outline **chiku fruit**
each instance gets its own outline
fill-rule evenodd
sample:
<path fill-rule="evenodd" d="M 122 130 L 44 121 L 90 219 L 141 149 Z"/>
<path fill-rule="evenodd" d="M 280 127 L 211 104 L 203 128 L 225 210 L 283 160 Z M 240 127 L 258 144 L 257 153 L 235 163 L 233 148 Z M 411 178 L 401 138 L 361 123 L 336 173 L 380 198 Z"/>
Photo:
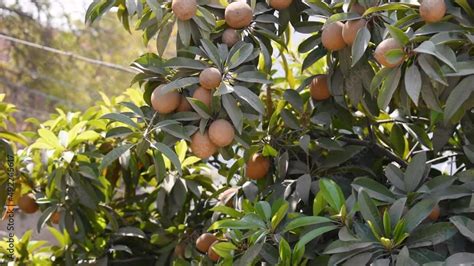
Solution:
<path fill-rule="evenodd" d="M 182 21 L 188 20 L 195 16 L 197 9 L 197 4 L 196 0 L 173 0 L 172 3 L 172 10 L 175 15 L 179 20 L 184 20 Z"/>
<path fill-rule="evenodd" d="M 310 91 L 311 97 L 315 100 L 319 101 L 328 99 L 331 96 L 328 87 L 328 80 L 327 75 L 323 74 L 314 77 L 310 85 Z"/>
<path fill-rule="evenodd" d="M 420 6 L 419 10 L 421 18 L 426 22 L 431 23 L 440 22 L 446 13 L 447 8 L 445 3 L 444 0 L 422 0 Z"/>
<path fill-rule="evenodd" d="M 270 168 L 270 159 L 266 158 L 261 154 L 257 153 L 252 156 L 252 157 L 246 164 L 246 175 L 251 179 L 257 180 L 262 178 L 266 176 Z"/>
<path fill-rule="evenodd" d="M 404 58 L 405 57 L 402 57 L 398 60 L 395 62 L 390 62 L 386 54 L 391 50 L 399 49 L 403 49 L 401 45 L 398 41 L 393 38 L 388 38 L 380 43 L 376 48 L 374 54 L 375 59 L 382 65 L 386 67 L 392 68 L 397 66 L 401 64 L 403 62 Z"/>
<path fill-rule="evenodd" d="M 223 31 L 222 40 L 222 42 L 228 46 L 229 48 L 236 44 L 237 42 L 241 40 L 241 38 L 237 30 L 230 28 L 228 28 Z"/>
<path fill-rule="evenodd" d="M 214 143 L 213 144 L 209 138 L 207 131 L 203 134 L 198 130 L 191 138 L 191 142 L 190 147 L 193 154 L 198 157 L 202 159 L 206 159 L 212 156 L 217 150 L 217 148 Z"/>
<path fill-rule="evenodd" d="M 18 201 L 18 206 L 24 213 L 31 214 L 36 212 L 39 208 L 38 204 L 36 202 L 35 197 L 31 192 L 20 197 Z"/>
<path fill-rule="evenodd" d="M 209 248 L 217 239 L 213 234 L 209 233 L 203 233 L 196 241 L 196 247 L 200 252 L 205 253 L 207 252 Z"/>
<path fill-rule="evenodd" d="M 225 10 L 225 20 L 228 26 L 235 29 L 240 29 L 249 26 L 252 21 L 253 16 L 253 12 L 250 6 L 244 2 L 234 2 L 228 5 Z"/>
<path fill-rule="evenodd" d="M 176 110 L 179 105 L 181 100 L 181 96 L 178 92 L 174 91 L 172 91 L 162 94 L 160 90 L 165 85 L 159 85 L 153 92 L 151 96 L 151 101 L 153 109 L 157 112 L 161 114 L 167 114 L 171 113 Z"/>
<path fill-rule="evenodd" d="M 220 71 L 216 68 L 212 67 L 208 68 L 207 68 L 202 71 L 201 72 L 199 76 L 199 80 L 201 87 L 202 87 L 209 90 L 217 88 L 220 84 L 222 79 L 222 75 Z"/>
<path fill-rule="evenodd" d="M 269 5 L 273 8 L 277 10 L 282 10 L 287 8 L 291 5 L 292 1 L 293 0 L 269 0 Z"/>
<path fill-rule="evenodd" d="M 220 256 L 211 248 L 218 243 L 220 242 L 218 241 L 214 241 L 216 242 L 212 243 L 208 250 L 207 254 L 209 259 L 213 261 L 213 262 L 217 262 L 220 258 Z"/>
<path fill-rule="evenodd" d="M 191 111 L 193 110 L 191 105 L 189 103 L 185 96 L 181 95 L 181 98 L 180 103 L 176 110 L 178 112 L 186 112 Z"/>
<path fill-rule="evenodd" d="M 359 30 L 363 28 L 366 24 L 366 20 L 364 19 L 359 19 L 357 20 L 351 20 L 346 22 L 343 27 L 342 31 L 342 35 L 344 42 L 348 45 L 352 45 L 356 37 Z"/>
<path fill-rule="evenodd" d="M 210 140 L 217 146 L 219 147 L 223 147 L 227 146 L 233 142 L 235 135 L 234 128 L 231 123 L 226 120 L 222 119 L 215 120 L 217 121 L 212 122 L 209 128 L 208 132 Z"/>
<path fill-rule="evenodd" d="M 209 108 L 211 107 L 212 98 L 212 94 L 211 90 L 208 90 L 201 87 L 198 87 L 193 94 L 192 98 L 194 98 L 202 102 L 203 103 Z"/>
<path fill-rule="evenodd" d="M 321 39 L 323 46 L 327 49 L 331 51 L 337 51 L 342 49 L 346 47 L 346 44 L 342 36 L 342 32 L 344 24 L 342 22 L 338 21 L 337 21 L 324 26 L 324 28 L 322 32 Z"/>

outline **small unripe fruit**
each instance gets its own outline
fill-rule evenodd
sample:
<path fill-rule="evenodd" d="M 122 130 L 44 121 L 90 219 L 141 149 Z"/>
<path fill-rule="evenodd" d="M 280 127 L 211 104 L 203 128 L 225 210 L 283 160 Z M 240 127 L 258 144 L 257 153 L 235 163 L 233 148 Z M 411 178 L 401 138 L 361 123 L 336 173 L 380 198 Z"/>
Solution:
<path fill-rule="evenodd" d="M 167 114 L 171 113 L 176 110 L 179 105 L 181 100 L 181 96 L 178 92 L 174 91 L 171 91 L 163 94 L 162 95 L 160 91 L 163 86 L 164 85 L 159 85 L 153 92 L 151 96 L 151 101 L 153 109 L 157 112 L 161 114 Z"/>
<path fill-rule="evenodd" d="M 212 142 L 217 146 L 220 147 L 224 147 L 232 143 L 234 139 L 235 135 L 234 128 L 231 123 L 226 120 L 222 119 L 218 119 L 211 124 L 209 128 L 209 137 Z"/>
<path fill-rule="evenodd" d="M 199 76 L 199 80 L 201 87 L 202 87 L 209 90 L 217 88 L 220 84 L 222 79 L 222 75 L 220 71 L 216 68 L 212 67 L 211 68 L 207 68 L 202 71 L 201 72 Z"/>
<path fill-rule="evenodd" d="M 261 154 L 257 153 L 252 156 L 252 157 L 246 164 L 246 175 L 251 179 L 257 180 L 262 178 L 266 176 L 270 168 L 270 159 L 266 158 Z"/>
<path fill-rule="evenodd" d="M 403 62 L 404 58 L 400 58 L 397 62 L 389 62 L 386 53 L 390 51 L 391 50 L 398 49 L 402 49 L 401 45 L 396 39 L 392 38 L 388 38 L 380 43 L 376 48 L 374 54 L 375 59 L 382 65 L 386 67 L 392 68 L 397 66 L 401 64 Z"/>
<path fill-rule="evenodd" d="M 210 260 L 214 262 L 217 262 L 220 258 L 220 256 L 211 248 L 218 243 L 220 242 L 218 241 L 214 241 L 216 242 L 212 243 L 208 250 L 207 254 Z"/>
<path fill-rule="evenodd" d="M 230 28 L 228 28 L 223 31 L 222 40 L 222 42 L 228 46 L 229 48 L 236 44 L 237 42 L 241 40 L 241 38 L 237 30 Z"/>
<path fill-rule="evenodd" d="M 439 219 L 440 213 L 440 209 L 438 205 L 435 205 L 435 206 L 431 212 L 428 217 L 431 221 L 437 221 Z"/>
<path fill-rule="evenodd" d="M 181 98 L 180 103 L 176 110 L 178 112 L 186 112 L 191 111 L 193 110 L 191 105 L 189 103 L 185 96 L 182 95 Z"/>
<path fill-rule="evenodd" d="M 55 224 L 59 224 L 59 223 L 61 216 L 60 212 L 56 211 L 51 215 L 50 221 L 51 219 L 51 223 Z"/>
<path fill-rule="evenodd" d="M 273 8 L 277 10 L 282 10 L 287 8 L 291 5 L 292 1 L 293 0 L 269 0 L 269 5 Z"/>
<path fill-rule="evenodd" d="M 253 16 L 253 12 L 251 8 L 247 3 L 238 1 L 240 2 L 234 2 L 228 5 L 225 10 L 225 20 L 227 24 L 232 28 L 236 29 L 240 29 L 249 26 L 252 21 Z"/>
<path fill-rule="evenodd" d="M 31 192 L 20 197 L 18 201 L 18 207 L 25 213 L 30 214 L 34 213 L 39 209 L 39 205 L 36 202 L 35 197 Z"/>
<path fill-rule="evenodd" d="M 198 157 L 202 159 L 206 159 L 212 156 L 217 150 L 217 148 L 214 143 L 213 144 L 209 138 L 209 137 L 207 132 L 203 134 L 201 134 L 198 130 L 191 138 L 191 140 L 190 147 L 193 154 Z"/>
<path fill-rule="evenodd" d="M 342 32 L 342 36 L 344 41 L 347 45 L 352 45 L 356 37 L 359 30 L 363 28 L 366 24 L 366 20 L 364 19 L 360 19 L 358 20 L 352 20 L 348 21 L 344 24 Z"/>
<path fill-rule="evenodd" d="M 203 233 L 196 241 L 196 247 L 200 252 L 205 253 L 209 250 L 209 248 L 217 239 L 213 234 L 209 233 Z"/>
<path fill-rule="evenodd" d="M 433 23 L 441 21 L 445 14 L 446 14 L 446 10 L 447 8 L 444 0 L 422 0 L 420 6 L 419 10 L 421 18 L 426 22 L 429 23 Z"/>
<path fill-rule="evenodd" d="M 327 75 L 323 74 L 322 75 L 318 75 L 314 77 L 310 85 L 310 91 L 311 97 L 315 100 L 319 101 L 328 99 L 331 96 L 329 91 L 328 84 L 328 80 Z"/>
<path fill-rule="evenodd" d="M 183 21 L 188 20 L 195 16 L 197 9 L 197 4 L 196 0 L 173 0 L 172 3 L 172 8 L 173 12 L 178 19 Z"/>
<path fill-rule="evenodd" d="M 211 107 L 212 98 L 212 94 L 211 90 L 208 90 L 201 87 L 198 87 L 193 94 L 193 98 L 194 98 L 202 102 L 203 103 L 209 108 Z"/>
<path fill-rule="evenodd" d="M 325 26 L 322 32 L 321 39 L 323 46 L 327 49 L 331 51 L 337 51 L 342 49 L 346 47 L 346 44 L 342 36 L 342 32 L 344 24 L 342 22 L 338 21 L 329 24 Z"/>

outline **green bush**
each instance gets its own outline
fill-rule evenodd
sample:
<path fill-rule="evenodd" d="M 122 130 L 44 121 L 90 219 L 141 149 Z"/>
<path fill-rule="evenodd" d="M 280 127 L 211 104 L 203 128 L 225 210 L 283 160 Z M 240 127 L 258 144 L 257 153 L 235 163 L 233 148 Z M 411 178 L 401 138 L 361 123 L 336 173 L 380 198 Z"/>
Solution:
<path fill-rule="evenodd" d="M 472 96 L 474 76 L 474 12 L 469 1 L 433 1 L 439 6 L 445 3 L 447 10 L 436 23 L 419 14 L 422 7 L 416 2 L 357 1 L 333 2 L 294 0 L 288 8 L 276 11 L 264 1 L 249 1 L 254 16 L 250 25 L 236 31 L 240 40 L 232 45 L 223 44 L 227 1 L 198 1 L 194 17 L 182 21 L 175 17 L 180 2 L 107 0 L 92 2 L 85 18 L 90 24 L 114 7 L 125 29 L 142 31 L 145 44 L 156 37 L 157 54 L 144 54 L 131 65 L 138 72 L 131 84 L 138 84 L 143 91 L 129 90 L 118 98 L 109 99 L 104 94 L 102 102 L 82 113 L 65 113 L 60 110 L 48 121 L 38 124 L 37 133 L 25 134 L 36 141 L 21 152 L 21 194 L 34 191 L 42 212 L 37 230 L 50 223 L 54 212 L 60 213 L 58 236 L 62 245 L 50 248 L 54 261 L 61 263 L 133 263 L 147 265 L 211 265 L 211 259 L 196 249 L 196 239 L 209 231 L 218 239 L 207 252 L 220 257 L 217 263 L 224 265 L 252 265 L 265 262 L 272 265 L 439 265 L 455 265 L 474 262 L 474 227 L 472 203 L 474 188 L 474 100 Z M 236 133 L 232 145 L 217 147 L 207 139 L 210 125 L 219 118 L 230 121 Z M 208 91 L 199 88 L 201 71 L 211 66 L 223 75 L 218 86 Z M 344 39 L 337 27 L 362 18 L 361 28 L 353 31 L 354 42 L 350 45 L 338 42 Z M 187 100 L 191 107 L 184 111 L 160 113 L 153 110 L 165 105 L 174 110 L 178 95 L 180 103 Z M 167 47 L 176 47 L 176 56 L 168 59 L 162 56 Z M 174 29 L 177 33 L 176 43 L 169 37 Z M 388 38 L 393 45 L 383 51 Z M 224 129 L 214 136 L 226 137 Z M 214 154 L 207 158 L 201 149 Z"/>

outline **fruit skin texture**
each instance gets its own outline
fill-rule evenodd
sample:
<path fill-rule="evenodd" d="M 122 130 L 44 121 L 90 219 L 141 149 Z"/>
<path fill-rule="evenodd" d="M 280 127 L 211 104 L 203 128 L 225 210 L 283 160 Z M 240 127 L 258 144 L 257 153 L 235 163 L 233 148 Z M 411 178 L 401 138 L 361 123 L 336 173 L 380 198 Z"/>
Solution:
<path fill-rule="evenodd" d="M 212 98 L 212 94 L 210 90 L 205 89 L 201 87 L 198 87 L 193 94 L 193 98 L 197 99 L 204 103 L 206 106 L 210 108 L 211 106 Z"/>
<path fill-rule="evenodd" d="M 19 198 L 18 202 L 18 206 L 24 213 L 31 214 L 36 212 L 39 208 L 38 204 L 36 202 L 35 197 L 32 193 L 28 193 Z"/>
<path fill-rule="evenodd" d="M 262 155 L 262 154 L 257 153 L 252 156 L 252 157 L 246 164 L 246 175 L 251 179 L 257 180 L 262 178 L 266 176 L 270 168 L 270 160 Z"/>
<path fill-rule="evenodd" d="M 431 221 L 437 221 L 440 215 L 440 209 L 438 205 L 436 205 L 431 212 L 428 217 Z"/>
<path fill-rule="evenodd" d="M 203 233 L 196 241 L 196 247 L 200 252 L 205 253 L 209 250 L 209 248 L 217 239 L 213 234 L 209 233 Z"/>
<path fill-rule="evenodd" d="M 174 91 L 171 91 L 166 93 L 162 95 L 160 95 L 160 89 L 165 85 L 159 85 L 153 92 L 151 96 L 151 101 L 153 109 L 157 112 L 161 114 L 167 114 L 171 113 L 176 110 L 179 105 L 181 100 L 181 96 L 178 92 Z"/>
<path fill-rule="evenodd" d="M 191 105 L 189 103 L 185 96 L 181 95 L 181 98 L 180 103 L 176 110 L 178 112 L 186 112 L 191 111 L 193 110 Z"/>
<path fill-rule="evenodd" d="M 293 0 L 269 0 L 269 5 L 273 8 L 277 10 L 280 10 L 288 8 L 291 4 Z"/>
<path fill-rule="evenodd" d="M 228 28 L 224 30 L 222 37 L 222 42 L 228 46 L 229 48 L 236 44 L 237 42 L 241 40 L 241 38 L 239 34 L 236 30 L 231 28 Z"/>
<path fill-rule="evenodd" d="M 347 45 L 352 45 L 356 37 L 359 30 L 363 28 L 366 24 L 366 20 L 364 19 L 360 19 L 358 20 L 352 20 L 348 21 L 344 24 L 342 32 L 342 36 L 344 41 Z"/>
<path fill-rule="evenodd" d="M 181 258 L 184 258 L 185 252 L 186 247 L 184 243 L 177 243 L 179 244 L 175 247 L 174 252 L 174 256 Z"/>
<path fill-rule="evenodd" d="M 346 44 L 342 36 L 342 32 L 344 24 L 342 22 L 338 21 L 337 22 L 331 23 L 325 26 L 322 32 L 321 39 L 323 46 L 327 49 L 331 51 L 337 51 L 342 49 L 346 47 Z"/>
<path fill-rule="evenodd" d="M 252 21 L 253 17 L 253 12 L 251 8 L 247 3 L 238 1 L 240 2 L 234 2 L 228 5 L 225 10 L 225 20 L 228 26 L 235 29 L 240 29 L 249 26 Z"/>
<path fill-rule="evenodd" d="M 222 75 L 220 71 L 216 68 L 212 67 L 211 68 L 207 68 L 202 71 L 199 76 L 199 80 L 201 87 L 202 87 L 209 90 L 217 88 L 220 84 L 222 79 Z"/>
<path fill-rule="evenodd" d="M 331 96 L 328 87 L 328 82 L 327 75 L 323 74 L 322 75 L 318 75 L 314 77 L 310 85 L 310 93 L 312 98 L 319 101 L 328 99 Z"/>
<path fill-rule="evenodd" d="M 445 3 L 444 0 L 423 0 L 420 5 L 419 11 L 421 17 L 424 21 L 428 23 L 432 23 L 439 22 L 443 18 L 446 13 L 447 8 Z"/>
<path fill-rule="evenodd" d="M 214 261 L 212 262 L 217 262 L 220 258 L 220 256 L 211 248 L 216 244 L 220 242 L 218 241 L 214 241 L 216 242 L 212 243 L 208 250 L 207 254 L 210 260 Z"/>
<path fill-rule="evenodd" d="M 50 219 L 51 219 L 51 223 L 55 224 L 59 224 L 59 223 L 61 216 L 60 212 L 57 211 L 53 212 L 53 213 Z"/>
<path fill-rule="evenodd" d="M 196 14 L 197 8 L 197 4 L 196 0 L 173 0 L 172 3 L 172 8 L 173 12 L 178 19 L 183 21 L 191 19 Z"/>
<path fill-rule="evenodd" d="M 217 146 L 220 147 L 224 147 L 232 143 L 234 139 L 235 135 L 234 127 L 233 127 L 231 123 L 224 119 L 219 119 L 211 123 L 208 131 L 209 137 L 212 142 L 213 143 Z"/>
<path fill-rule="evenodd" d="M 388 38 L 380 43 L 376 48 L 374 54 L 375 59 L 382 65 L 386 67 L 392 68 L 397 66 L 401 64 L 403 62 L 404 58 L 402 56 L 398 62 L 392 63 L 388 61 L 385 54 L 389 51 L 391 50 L 398 49 L 402 49 L 402 47 L 398 41 L 393 38 Z"/>
<path fill-rule="evenodd" d="M 190 148 L 194 155 L 202 159 L 206 159 L 213 155 L 217 150 L 217 148 L 214 143 L 213 144 L 209 138 L 207 131 L 203 134 L 202 134 L 198 131 L 191 137 L 191 141 Z"/>

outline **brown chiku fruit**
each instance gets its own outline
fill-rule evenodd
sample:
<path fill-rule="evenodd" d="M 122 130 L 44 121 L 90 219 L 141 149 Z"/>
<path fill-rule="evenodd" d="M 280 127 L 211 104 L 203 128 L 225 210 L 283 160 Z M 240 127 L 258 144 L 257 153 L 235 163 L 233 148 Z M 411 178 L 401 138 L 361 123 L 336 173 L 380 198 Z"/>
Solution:
<path fill-rule="evenodd" d="M 159 85 L 153 92 L 151 96 L 151 101 L 153 109 L 157 112 L 161 114 L 167 114 L 171 113 L 176 110 L 179 105 L 181 100 L 181 96 L 178 92 L 174 91 L 172 91 L 162 94 L 160 90 L 165 85 Z"/>
<path fill-rule="evenodd" d="M 342 36 L 342 32 L 344 24 L 342 22 L 338 21 L 337 21 L 324 26 L 322 33 L 321 38 L 322 43 L 325 48 L 331 51 L 337 51 L 342 49 L 346 47 L 346 44 Z"/>
<path fill-rule="evenodd" d="M 287 8 L 291 5 L 292 1 L 293 0 L 269 0 L 269 5 L 273 8 L 277 10 L 282 10 Z"/>
<path fill-rule="evenodd" d="M 447 8 L 444 0 L 422 0 L 420 6 L 419 10 L 421 18 L 426 22 L 431 23 L 440 22 L 446 13 Z"/>
<path fill-rule="evenodd" d="M 321 74 L 314 77 L 310 85 L 310 93 L 312 98 L 319 101 L 328 99 L 331 96 L 328 87 L 328 80 L 327 75 L 323 74 Z"/>
<path fill-rule="evenodd" d="M 200 252 L 205 253 L 209 250 L 209 248 L 217 239 L 213 234 L 209 233 L 203 233 L 196 241 L 196 247 Z"/>
<path fill-rule="evenodd" d="M 185 248 L 186 248 L 184 243 L 181 242 L 177 244 L 174 250 L 174 255 L 175 257 L 184 258 L 185 252 Z"/>
<path fill-rule="evenodd" d="M 355 3 L 351 6 L 350 11 L 353 12 L 360 14 L 358 15 L 363 15 L 366 10 L 363 6 L 357 3 Z"/>
<path fill-rule="evenodd" d="M 210 260 L 214 261 L 212 262 L 217 262 L 220 258 L 220 256 L 211 248 L 218 243 L 220 242 L 218 241 L 214 241 L 216 242 L 212 243 L 208 250 L 207 254 Z"/>
<path fill-rule="evenodd" d="M 390 62 L 386 54 L 391 50 L 399 49 L 403 49 L 401 45 L 396 39 L 392 38 L 388 38 L 380 43 L 379 44 L 376 48 L 374 54 L 375 59 L 382 65 L 386 67 L 392 68 L 397 66 L 401 64 L 405 58 L 401 57 L 397 62 Z"/>
<path fill-rule="evenodd" d="M 181 98 L 180 103 L 176 110 L 178 112 L 185 112 L 192 111 L 192 107 L 189 103 L 185 96 L 181 95 Z"/>
<path fill-rule="evenodd" d="M 234 139 L 235 135 L 234 128 L 231 123 L 224 119 L 219 119 L 213 122 L 212 122 L 209 128 L 208 132 L 210 140 L 217 146 L 220 147 L 224 147 L 232 143 Z"/>
<path fill-rule="evenodd" d="M 363 28 L 366 24 L 366 20 L 364 19 L 359 19 L 357 20 L 351 20 L 346 22 L 343 27 L 342 32 L 342 36 L 344 41 L 348 46 L 352 45 L 356 37 L 359 30 Z"/>
<path fill-rule="evenodd" d="M 52 223 L 55 224 L 59 224 L 59 223 L 61 216 L 60 212 L 56 211 L 51 215 L 51 219 L 50 217 Z"/>
<path fill-rule="evenodd" d="M 270 168 L 270 159 L 269 159 L 261 154 L 257 153 L 252 156 L 252 157 L 246 164 L 246 175 L 251 179 L 257 180 L 262 178 L 266 176 Z"/>
<path fill-rule="evenodd" d="M 35 196 L 31 193 L 29 193 L 20 197 L 18 201 L 18 207 L 25 213 L 29 214 L 34 213 L 39 209 L 39 205 L 36 202 Z"/>
<path fill-rule="evenodd" d="M 439 219 L 440 213 L 440 209 L 438 205 L 435 205 L 435 206 L 431 212 L 428 217 L 431 221 L 437 221 Z"/>
<path fill-rule="evenodd" d="M 211 107 L 212 98 L 212 94 L 211 90 L 208 90 L 201 87 L 198 87 L 193 94 L 192 98 L 194 98 L 202 102 L 203 103 L 209 108 Z"/>
<path fill-rule="evenodd" d="M 222 75 L 220 71 L 216 68 L 212 67 L 208 68 L 207 68 L 202 71 L 201 72 L 199 76 L 199 80 L 201 87 L 202 87 L 209 90 L 217 88 L 220 84 L 222 79 Z"/>
<path fill-rule="evenodd" d="M 244 2 L 234 2 L 230 4 L 226 7 L 224 17 L 225 15 L 225 20 L 228 26 L 235 29 L 240 29 L 249 26 L 252 21 L 253 16 L 253 12 L 250 6 Z"/>
<path fill-rule="evenodd" d="M 197 9 L 197 4 L 196 0 L 173 0 L 172 3 L 172 8 L 173 12 L 178 19 L 181 20 L 188 20 L 195 16 Z"/>
<path fill-rule="evenodd" d="M 217 150 L 217 148 L 214 143 L 213 144 L 209 138 L 207 131 L 203 134 L 201 134 L 198 129 L 196 133 L 195 132 L 191 138 L 191 140 L 190 147 L 193 154 L 198 157 L 202 159 L 206 159 L 213 155 Z"/>
<path fill-rule="evenodd" d="M 228 46 L 229 48 L 236 44 L 237 42 L 241 40 L 241 38 L 237 30 L 230 28 L 228 28 L 223 31 L 222 40 L 222 42 Z"/>

